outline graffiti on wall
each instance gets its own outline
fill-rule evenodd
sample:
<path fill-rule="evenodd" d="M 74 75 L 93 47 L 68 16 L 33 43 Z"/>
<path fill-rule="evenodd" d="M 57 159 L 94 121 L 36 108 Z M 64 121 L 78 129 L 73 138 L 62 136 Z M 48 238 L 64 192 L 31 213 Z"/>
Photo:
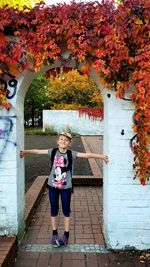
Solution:
<path fill-rule="evenodd" d="M 10 79 L 8 83 L 9 87 L 9 91 L 8 89 L 7 82 L 2 78 L 0 78 L 0 106 L 1 106 L 7 110 L 9 110 L 12 106 L 11 102 L 8 101 L 8 99 L 12 99 L 16 94 L 17 90 L 17 83 L 18 83 L 16 79 L 14 78 L 16 77 L 14 77 Z"/>
<path fill-rule="evenodd" d="M 16 118 L 15 114 L 14 116 L 0 116 L 0 157 L 1 155 L 4 151 L 4 150 L 6 147 L 8 143 L 10 143 L 15 146 L 16 146 L 16 142 L 15 142 L 11 140 L 10 139 L 10 135 L 13 130 L 13 124 L 14 126 L 13 119 L 14 118 Z"/>
<path fill-rule="evenodd" d="M 11 78 L 8 83 L 8 84 L 7 86 L 7 82 L 2 78 L 0 78 L 0 83 L 1 91 L 2 89 L 4 93 L 5 91 L 7 99 L 12 99 L 16 94 L 17 90 L 17 86 L 18 82 L 15 78 L 16 77 L 12 78 Z M 12 89 L 13 89 L 11 93 L 10 90 L 8 88 L 8 85 L 11 90 Z"/>
<path fill-rule="evenodd" d="M 2 155 L 8 143 L 10 143 L 15 146 L 16 146 L 16 142 L 10 139 L 10 135 L 13 130 L 14 123 L 13 120 L 14 118 L 15 120 L 16 116 L 6 115 L 8 116 L 0 116 L 0 160 Z M 4 106 L 7 110 L 8 104 L 7 99 L 13 99 L 16 94 L 17 90 L 17 86 L 18 82 L 13 75 L 10 76 L 7 74 L 9 77 L 9 81 L 7 82 L 4 78 L 0 78 L 0 101 L 3 102 L 2 109 Z"/>
<path fill-rule="evenodd" d="M 7 97 L 8 99 L 12 99 L 16 94 L 17 90 L 17 85 L 18 81 L 15 79 L 11 79 L 8 83 L 9 87 L 13 88 L 13 92 L 11 94 L 10 91 L 8 92 Z"/>

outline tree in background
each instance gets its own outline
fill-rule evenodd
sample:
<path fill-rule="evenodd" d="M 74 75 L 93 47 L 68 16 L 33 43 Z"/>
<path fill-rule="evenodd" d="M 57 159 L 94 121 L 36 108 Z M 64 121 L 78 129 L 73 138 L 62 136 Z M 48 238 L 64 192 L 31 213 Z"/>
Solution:
<path fill-rule="evenodd" d="M 78 71 L 73 69 L 67 73 L 60 72 L 60 74 L 59 75 L 55 77 L 51 76 L 49 80 L 51 85 L 48 89 L 47 99 L 48 97 L 50 102 L 51 106 L 51 109 L 67 109 L 75 110 L 81 108 L 93 108 L 102 107 L 103 105 L 102 95 L 93 80 L 86 75 L 81 75 Z"/>
<path fill-rule="evenodd" d="M 76 70 L 72 70 L 67 73 L 60 72 L 60 74 L 55 77 L 51 75 L 49 79 L 47 79 L 42 75 L 37 76 L 33 81 L 30 86 L 26 95 L 25 102 L 25 125 L 28 126 L 28 121 L 31 119 L 30 126 L 35 127 L 35 119 L 39 118 L 40 122 L 38 125 L 42 127 L 42 109 L 58 109 L 73 110 L 77 110 L 83 108 L 96 108 L 103 107 L 103 102 L 102 97 L 100 91 L 97 87 L 93 80 L 86 75 L 82 75 Z"/>
<path fill-rule="evenodd" d="M 46 78 L 42 75 L 38 75 L 36 79 L 34 79 L 30 86 L 26 95 L 25 102 L 25 125 L 27 125 L 27 123 L 31 118 L 31 124 L 33 128 L 35 124 L 35 119 L 39 118 L 40 122 L 39 124 L 41 127 L 42 123 L 42 110 L 44 109 L 48 109 L 50 108 L 50 104 L 47 97 L 47 91 L 50 85 L 50 80 L 44 79 Z"/>

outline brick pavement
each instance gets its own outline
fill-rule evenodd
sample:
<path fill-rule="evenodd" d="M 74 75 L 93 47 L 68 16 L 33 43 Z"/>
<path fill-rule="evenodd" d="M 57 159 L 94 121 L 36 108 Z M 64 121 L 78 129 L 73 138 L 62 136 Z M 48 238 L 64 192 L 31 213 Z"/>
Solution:
<path fill-rule="evenodd" d="M 87 253 L 50 253 L 48 252 L 44 253 L 36 252 L 38 253 L 26 252 L 20 252 L 18 256 L 17 261 L 15 265 L 15 267 L 71 267 L 119 267 L 117 266 L 124 267 L 149 267 L 150 265 L 150 260 L 146 258 L 143 262 L 139 260 L 139 256 L 137 253 L 133 252 L 109 253 L 105 254 Z"/>
<path fill-rule="evenodd" d="M 129 252 L 116 252 L 106 251 L 102 231 L 102 187 L 75 187 L 72 199 L 72 215 L 70 233 L 70 240 L 69 245 L 66 249 L 60 248 L 53 249 L 50 244 L 50 239 L 52 230 L 50 222 L 49 207 L 48 195 L 46 190 L 31 221 L 31 223 L 21 245 L 20 244 L 15 267 L 76 267 L 115 267 L 119 266 L 124 267 L 150 267 L 150 257 L 145 258 L 141 263 L 138 253 L 133 251 Z M 62 211 L 60 210 L 58 224 L 58 228 L 61 235 L 64 232 Z M 103 248 L 101 252 L 95 249 L 97 245 L 101 246 Z M 93 253 L 90 252 L 93 247 L 94 249 Z"/>
<path fill-rule="evenodd" d="M 70 237 L 70 244 L 104 244 L 104 241 L 102 231 L 102 223 L 103 219 L 102 212 L 102 187 L 75 187 L 74 192 L 72 196 L 72 201 L 71 208 L 72 212 L 71 214 Z M 37 208 L 36 212 L 32 218 L 30 226 L 26 235 L 23 241 L 23 244 L 49 244 L 52 231 L 51 227 L 49 202 L 48 195 L 48 191 L 46 190 L 44 195 Z M 62 210 L 60 209 L 58 220 L 58 228 L 61 235 L 64 229 L 64 226 Z"/>

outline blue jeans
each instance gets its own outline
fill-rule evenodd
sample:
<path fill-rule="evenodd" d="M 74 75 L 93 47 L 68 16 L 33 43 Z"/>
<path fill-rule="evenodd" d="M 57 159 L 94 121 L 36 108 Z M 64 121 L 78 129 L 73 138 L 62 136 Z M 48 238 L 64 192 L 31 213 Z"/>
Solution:
<path fill-rule="evenodd" d="M 52 217 L 56 217 L 58 215 L 59 207 L 59 195 L 61 195 L 62 210 L 65 217 L 70 217 L 70 211 L 71 213 L 70 206 L 71 200 L 72 188 L 66 189 L 59 189 L 49 186 L 48 185 L 49 193 L 49 197 L 51 209 L 51 215 Z"/>

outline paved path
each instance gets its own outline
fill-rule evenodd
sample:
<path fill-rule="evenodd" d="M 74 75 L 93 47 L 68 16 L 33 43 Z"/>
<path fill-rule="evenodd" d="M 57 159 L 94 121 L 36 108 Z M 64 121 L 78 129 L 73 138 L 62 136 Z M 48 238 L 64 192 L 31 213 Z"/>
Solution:
<path fill-rule="evenodd" d="M 104 242 L 102 231 L 102 187 L 75 187 L 75 188 L 72 200 L 72 214 L 69 245 L 65 248 L 52 248 L 50 243 L 51 233 L 52 232 L 50 223 L 49 208 L 48 195 L 46 190 L 34 215 L 22 243 L 20 244 L 17 259 L 14 267 L 89 267 L 119 267 L 117 266 L 126 267 L 150 267 L 150 259 L 146 257 L 140 261 L 139 253 L 133 252 L 115 252 L 107 251 Z M 62 212 L 60 210 L 58 227 L 60 235 L 64 232 Z"/>
<path fill-rule="evenodd" d="M 103 237 L 101 229 L 102 229 L 102 188 L 88 187 L 75 187 L 74 192 L 72 196 L 72 200 L 71 211 L 72 209 L 71 218 L 71 222 L 69 244 L 99 244 L 103 245 L 104 243 Z M 23 241 L 23 244 L 49 244 L 52 232 L 50 220 L 50 212 L 48 194 L 47 189 L 37 209 L 35 214 L 32 219 L 30 227 Z M 63 234 L 64 229 L 63 216 L 62 211 L 60 211 L 58 221 L 58 225 L 59 233 Z"/>
<path fill-rule="evenodd" d="M 86 152 L 90 152 L 94 153 L 103 154 L 103 141 L 102 137 L 98 136 L 82 136 L 81 139 L 84 146 Z M 102 179 L 103 177 L 103 162 L 101 160 L 95 159 L 88 159 L 93 175 L 95 178 Z"/>
<path fill-rule="evenodd" d="M 103 153 L 103 137 L 101 136 L 85 136 L 80 138 L 82 138 L 82 142 L 84 139 L 85 141 L 86 142 L 88 146 L 90 151 L 94 153 L 104 154 Z M 102 161 L 101 161 L 97 159 L 96 161 L 100 169 L 103 169 L 103 166 Z"/>
<path fill-rule="evenodd" d="M 139 257 L 136 253 L 129 252 L 127 253 L 108 253 L 104 254 L 90 253 L 82 253 L 84 252 L 76 253 L 78 252 L 71 253 L 63 252 L 65 253 L 60 253 L 56 252 L 52 253 L 46 252 L 20 252 L 17 262 L 15 266 L 20 267 L 119 267 L 148 267 L 150 266 L 150 262 L 148 259 L 140 262 Z"/>

